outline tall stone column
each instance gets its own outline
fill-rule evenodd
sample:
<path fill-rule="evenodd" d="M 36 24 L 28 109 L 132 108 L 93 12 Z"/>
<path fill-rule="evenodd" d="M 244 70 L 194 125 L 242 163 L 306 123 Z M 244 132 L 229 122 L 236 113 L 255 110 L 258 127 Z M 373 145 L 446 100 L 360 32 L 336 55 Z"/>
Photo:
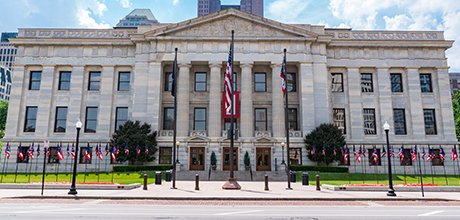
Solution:
<path fill-rule="evenodd" d="M 53 88 L 55 72 L 55 65 L 43 65 L 43 70 L 42 70 L 39 95 L 39 104 L 37 110 L 36 126 L 35 131 L 35 135 L 41 137 L 48 137 L 49 135 L 50 122 L 54 117 L 50 117 L 52 112 L 53 112 L 51 104 L 51 97 L 53 97 Z"/>
<path fill-rule="evenodd" d="M 76 132 L 76 123 L 79 118 L 83 124 L 84 122 L 84 118 L 82 118 L 85 108 L 83 105 L 82 100 L 83 95 L 87 88 L 84 88 L 84 83 L 85 69 L 84 65 L 73 65 L 72 68 L 70 83 L 70 88 L 69 92 L 70 100 L 68 108 L 66 126 L 66 132 L 70 135 L 69 137 L 75 138 Z M 84 129 L 81 131 L 83 133 Z"/>
<path fill-rule="evenodd" d="M 185 137 L 189 135 L 189 111 L 190 89 L 190 72 L 191 64 L 185 63 L 180 63 L 179 66 L 178 84 L 177 105 L 177 129 L 176 127 L 178 137 Z"/>
<path fill-rule="evenodd" d="M 308 63 L 300 63 L 299 68 L 299 94 L 300 112 L 302 131 L 304 135 L 315 129 L 315 113 L 314 102 L 315 98 L 314 93 L 313 68 L 312 63 Z"/>
<path fill-rule="evenodd" d="M 152 125 L 152 130 L 159 130 L 161 122 L 160 116 L 162 111 L 161 106 L 162 95 L 161 86 L 162 81 L 161 80 L 163 75 L 162 66 L 161 62 L 149 62 L 148 79 L 147 97 L 149 97 L 147 100 L 147 109 L 148 109 L 146 121 Z"/>
<path fill-rule="evenodd" d="M 364 127 L 363 112 L 361 92 L 361 78 L 359 70 L 359 67 L 347 67 L 348 88 L 344 88 L 344 91 L 348 91 L 349 105 L 350 122 L 345 122 L 350 124 L 350 135 L 351 139 L 360 140 L 364 138 L 364 130 L 363 125 Z"/>
<path fill-rule="evenodd" d="M 330 115 L 331 110 L 329 106 L 330 106 L 329 93 L 330 89 L 328 87 L 328 73 L 326 64 L 325 60 L 326 60 L 325 56 L 320 56 L 318 61 L 313 62 L 314 95 L 315 97 L 314 101 L 315 115 L 315 127 L 323 123 L 329 123 L 331 114 Z M 318 56 L 320 55 L 315 55 Z"/>
<path fill-rule="evenodd" d="M 241 85 L 241 91 L 240 120 L 241 133 L 240 133 L 242 137 L 254 137 L 254 129 L 253 106 L 253 102 L 252 98 L 253 88 L 252 71 L 253 63 L 241 63 L 240 66 L 242 70 Z"/>
<path fill-rule="evenodd" d="M 222 72 L 221 74 L 222 63 L 212 63 L 209 65 L 211 70 L 210 77 L 209 110 L 209 125 L 208 136 L 213 137 L 220 137 L 222 128 L 221 129 L 222 108 L 222 104 L 221 99 L 222 95 L 221 86 L 221 78 Z"/>
<path fill-rule="evenodd" d="M 149 80 L 149 63 L 146 61 L 136 61 L 135 66 L 133 80 L 133 85 L 132 87 L 133 91 L 133 95 L 131 99 L 131 103 L 132 108 L 130 111 L 132 120 L 138 120 L 143 121 L 147 118 L 146 116 L 151 110 L 147 108 L 148 99 L 153 97 L 147 95 L 149 86 L 154 86 L 148 84 Z"/>
<path fill-rule="evenodd" d="M 378 93 L 378 100 L 379 100 L 378 104 L 380 108 L 380 117 L 376 115 L 376 128 L 378 137 L 385 139 L 385 131 L 383 130 L 383 126 L 386 120 L 389 124 L 393 125 L 393 112 L 392 101 L 391 82 L 389 68 L 387 67 L 378 67 L 375 81 L 378 85 L 376 93 Z M 395 133 L 389 133 L 390 136 Z M 377 108 L 376 111 L 377 114 Z M 407 128 L 407 122 L 406 125 Z"/>
<path fill-rule="evenodd" d="M 114 131 L 115 127 L 114 121 L 112 120 L 113 104 L 113 95 L 116 94 L 117 87 L 114 88 L 114 79 L 115 71 L 114 65 L 104 65 L 101 73 L 100 100 L 98 112 L 98 118 L 97 133 L 99 137 L 106 136 Z M 118 81 L 118 74 L 115 78 Z"/>
<path fill-rule="evenodd" d="M 406 67 L 407 82 L 408 88 L 407 90 L 409 94 L 407 101 L 410 108 L 411 121 L 413 130 L 413 138 L 416 140 L 425 140 L 425 132 L 424 115 L 422 102 L 420 82 L 419 67 Z M 390 132 L 394 134 L 394 130 L 390 128 Z"/>
<path fill-rule="evenodd" d="M 431 77 L 437 79 L 437 86 L 432 86 L 437 89 L 434 92 L 439 94 L 434 97 L 439 97 L 438 102 L 437 111 L 440 112 L 435 114 L 440 116 L 436 123 L 443 128 L 438 130 L 438 134 L 441 135 L 440 138 L 448 140 L 456 140 L 455 123 L 453 115 L 451 109 L 452 109 L 451 94 L 449 89 L 440 89 L 443 88 L 450 88 L 450 83 L 449 78 L 448 67 L 440 67 L 436 69 L 436 77 Z"/>
<path fill-rule="evenodd" d="M 273 137 L 285 137 L 286 133 L 285 132 L 285 105 L 283 97 L 282 84 L 282 80 L 280 76 L 281 68 L 281 63 L 271 63 L 272 73 L 272 121 Z"/>
<path fill-rule="evenodd" d="M 14 65 L 14 73 L 11 73 L 12 80 L 11 91 L 10 99 L 8 109 L 8 114 L 5 132 L 5 138 L 12 138 L 19 135 L 19 134 L 23 129 L 25 114 L 25 108 L 24 104 L 26 101 L 27 95 L 25 95 L 27 91 L 26 85 L 23 87 L 24 78 L 26 74 L 26 67 L 23 65 Z M 22 124 L 20 123 L 22 120 Z"/>

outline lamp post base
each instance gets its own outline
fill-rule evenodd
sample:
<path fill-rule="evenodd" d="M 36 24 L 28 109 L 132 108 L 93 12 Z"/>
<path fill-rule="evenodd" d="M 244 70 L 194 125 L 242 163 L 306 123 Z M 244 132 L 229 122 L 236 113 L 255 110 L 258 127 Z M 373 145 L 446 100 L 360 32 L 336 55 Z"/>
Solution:
<path fill-rule="evenodd" d="M 396 195 L 393 189 L 389 189 L 387 195 L 388 196 L 396 196 Z"/>
<path fill-rule="evenodd" d="M 70 195 L 76 195 L 77 193 L 76 189 L 69 189 L 71 190 L 67 193 Z"/>
<path fill-rule="evenodd" d="M 241 188 L 241 187 L 238 183 L 236 179 L 237 178 L 227 178 L 227 182 L 222 186 L 222 189 L 231 190 L 240 190 Z"/>

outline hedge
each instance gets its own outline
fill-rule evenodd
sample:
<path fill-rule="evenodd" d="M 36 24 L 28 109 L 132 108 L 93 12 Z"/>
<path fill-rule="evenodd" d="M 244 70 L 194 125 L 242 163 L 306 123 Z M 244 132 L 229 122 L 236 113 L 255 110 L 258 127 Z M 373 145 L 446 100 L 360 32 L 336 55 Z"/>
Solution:
<path fill-rule="evenodd" d="M 290 169 L 293 171 L 310 171 L 329 172 L 348 172 L 350 168 L 346 167 L 328 166 L 318 166 L 300 165 L 290 165 Z"/>
<path fill-rule="evenodd" d="M 113 169 L 116 172 L 133 172 L 149 170 L 161 170 L 159 171 L 169 170 L 173 168 L 173 165 L 150 165 L 148 166 L 114 166 Z"/>

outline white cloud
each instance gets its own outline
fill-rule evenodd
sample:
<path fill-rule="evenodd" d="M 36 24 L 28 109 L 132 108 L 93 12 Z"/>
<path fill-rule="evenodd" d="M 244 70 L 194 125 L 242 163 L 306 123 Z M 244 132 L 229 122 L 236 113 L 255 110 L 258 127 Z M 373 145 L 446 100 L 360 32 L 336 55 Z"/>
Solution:
<path fill-rule="evenodd" d="M 404 14 L 400 14 L 402 15 L 396 15 L 395 17 L 391 18 L 385 15 L 383 18 L 385 21 L 387 30 L 407 30 L 410 22 L 412 22 L 412 20 Z"/>
<path fill-rule="evenodd" d="M 179 4 L 179 0 L 173 0 L 173 5 L 178 5 Z"/>
<path fill-rule="evenodd" d="M 128 8 L 133 4 L 129 2 L 131 1 L 130 0 L 119 0 L 121 5 L 122 5 L 123 8 Z"/>
<path fill-rule="evenodd" d="M 299 22 L 298 17 L 307 6 L 309 4 L 303 0 L 275 0 L 275 1 L 269 4 L 267 8 L 268 8 L 268 14 L 270 15 L 265 17 L 270 17 L 278 21 L 288 23 L 297 23 Z"/>
<path fill-rule="evenodd" d="M 101 23 L 97 23 L 94 19 L 90 17 L 91 12 L 83 9 L 84 10 L 79 10 L 76 15 L 78 19 L 79 23 L 79 25 L 84 27 L 91 28 L 97 28 L 95 29 L 104 28 L 110 28 L 110 25 L 103 22 Z"/>

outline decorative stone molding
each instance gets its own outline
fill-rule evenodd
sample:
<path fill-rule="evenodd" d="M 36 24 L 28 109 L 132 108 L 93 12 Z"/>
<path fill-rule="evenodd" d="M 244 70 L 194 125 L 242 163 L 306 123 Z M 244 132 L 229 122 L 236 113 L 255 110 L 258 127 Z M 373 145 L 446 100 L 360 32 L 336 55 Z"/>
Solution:
<path fill-rule="evenodd" d="M 361 31 L 339 30 L 326 30 L 325 34 L 333 35 L 333 39 L 347 39 L 354 40 L 352 39 L 367 40 L 444 40 L 443 32 L 441 31 L 381 31 Z"/>
<path fill-rule="evenodd" d="M 222 130 L 221 135 L 222 133 L 222 137 L 227 137 L 227 135 L 228 131 L 226 130 Z M 240 133 L 240 131 L 238 130 L 235 131 L 237 132 L 239 137 L 241 136 Z"/>
<path fill-rule="evenodd" d="M 253 136 L 257 137 L 264 136 L 268 137 L 272 137 L 272 135 L 271 131 L 255 131 L 254 133 L 256 134 Z"/>
<path fill-rule="evenodd" d="M 302 137 L 302 131 L 289 131 L 289 137 Z"/>
<path fill-rule="evenodd" d="M 130 39 L 129 34 L 136 34 L 138 30 L 124 30 L 102 29 L 60 29 L 56 30 L 50 29 L 19 29 L 18 37 L 39 38 L 126 38 Z"/>
<path fill-rule="evenodd" d="M 160 130 L 158 133 L 158 137 L 173 137 L 174 131 L 172 130 Z"/>
<path fill-rule="evenodd" d="M 207 132 L 206 131 L 192 130 L 190 132 L 190 136 L 201 136 L 205 137 L 207 136 Z"/>

